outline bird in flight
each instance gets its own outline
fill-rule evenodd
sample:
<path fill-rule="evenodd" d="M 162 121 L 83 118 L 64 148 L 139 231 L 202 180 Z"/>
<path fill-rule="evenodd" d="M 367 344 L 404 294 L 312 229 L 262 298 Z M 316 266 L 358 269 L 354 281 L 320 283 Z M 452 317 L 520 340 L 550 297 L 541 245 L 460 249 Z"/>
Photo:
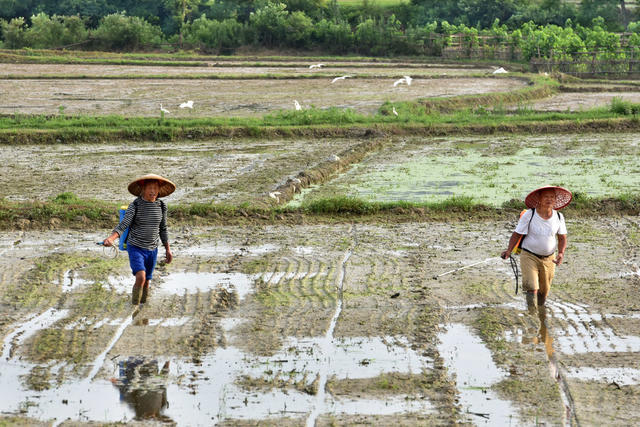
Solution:
<path fill-rule="evenodd" d="M 345 75 L 343 76 L 334 78 L 331 83 L 334 83 L 339 80 L 345 80 L 347 78 L 353 77 L 350 75 Z"/>
<path fill-rule="evenodd" d="M 192 109 L 193 107 L 193 102 L 194 101 L 190 100 L 189 101 L 181 103 L 179 106 L 179 108 L 188 108 Z"/>
<path fill-rule="evenodd" d="M 409 87 L 410 86 L 413 79 L 409 76 L 403 76 L 402 78 L 394 82 L 393 86 L 395 87 L 399 85 L 400 84 L 406 83 Z"/>

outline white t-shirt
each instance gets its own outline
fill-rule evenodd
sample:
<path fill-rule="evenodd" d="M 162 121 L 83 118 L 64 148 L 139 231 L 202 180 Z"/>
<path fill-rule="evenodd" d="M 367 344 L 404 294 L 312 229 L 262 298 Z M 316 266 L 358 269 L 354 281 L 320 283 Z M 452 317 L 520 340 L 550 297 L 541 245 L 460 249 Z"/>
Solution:
<path fill-rule="evenodd" d="M 532 210 L 528 209 L 520 218 L 516 228 L 515 232 L 519 234 L 528 235 L 523 237 L 522 248 L 539 255 L 546 256 L 553 254 L 557 247 L 556 234 L 566 235 L 567 231 L 565 223 L 564 216 L 553 210 L 550 218 L 546 220 L 539 216 L 537 209 L 531 220 Z"/>

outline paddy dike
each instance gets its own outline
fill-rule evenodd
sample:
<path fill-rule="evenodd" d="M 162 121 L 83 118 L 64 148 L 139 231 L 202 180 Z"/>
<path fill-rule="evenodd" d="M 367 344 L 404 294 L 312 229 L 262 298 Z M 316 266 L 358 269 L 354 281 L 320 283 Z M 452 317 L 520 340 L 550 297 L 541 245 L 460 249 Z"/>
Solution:
<path fill-rule="evenodd" d="M 321 425 L 352 423 L 453 424 L 615 424 L 639 422 L 640 379 L 633 361 L 640 342 L 640 307 L 634 297 L 638 284 L 640 221 L 633 217 L 604 217 L 578 220 L 568 217 L 569 247 L 565 264 L 558 268 L 546 312 L 528 312 L 521 293 L 514 294 L 514 277 L 508 262 L 497 259 L 515 223 L 515 217 L 493 222 L 470 220 L 454 223 L 354 224 L 193 228 L 175 226 L 171 230 L 175 261 L 156 270 L 149 303 L 135 313 L 128 301 L 132 281 L 125 256 L 111 258 L 93 243 L 107 234 L 108 230 L 5 233 L 0 239 L 0 293 L 2 297 L 0 380 L 12 388 L 3 387 L 0 412 L 13 420 L 79 424 L 122 421 L 151 424 L 174 422 L 180 425 L 238 424 Z M 481 260 L 486 263 L 433 279 L 437 275 Z M 156 419 L 135 418 L 143 406 L 155 414 Z"/>

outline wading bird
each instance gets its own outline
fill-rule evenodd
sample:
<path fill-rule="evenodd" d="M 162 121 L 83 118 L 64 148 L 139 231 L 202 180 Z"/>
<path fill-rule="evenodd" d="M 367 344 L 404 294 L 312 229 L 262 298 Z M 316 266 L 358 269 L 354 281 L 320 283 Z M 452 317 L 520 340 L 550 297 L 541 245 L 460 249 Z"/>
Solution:
<path fill-rule="evenodd" d="M 321 64 L 321 63 L 319 64 L 313 64 L 309 66 L 309 69 L 321 68 L 321 67 L 325 66 L 325 64 Z"/>
<path fill-rule="evenodd" d="M 502 67 L 495 69 L 495 71 L 493 71 L 493 74 L 499 74 L 508 73 L 508 71 L 507 71 Z"/>
<path fill-rule="evenodd" d="M 167 110 L 168 109 L 163 108 L 162 104 L 160 104 L 160 109 L 162 113 L 168 114 L 171 112 Z"/>
<path fill-rule="evenodd" d="M 347 78 L 353 77 L 350 75 L 344 75 L 346 76 L 337 77 L 332 80 L 331 83 L 334 83 L 339 80 L 345 80 Z"/>
<path fill-rule="evenodd" d="M 396 110 L 394 105 L 392 108 L 392 113 L 396 116 L 398 116 L 398 112 Z"/>
<path fill-rule="evenodd" d="M 189 101 L 181 103 L 179 106 L 179 108 L 188 108 L 192 109 L 193 107 L 193 102 L 194 101 L 190 100 Z"/>
<path fill-rule="evenodd" d="M 298 110 L 302 110 L 302 108 L 298 101 L 296 100 L 294 100 L 295 110 L 300 111 Z"/>

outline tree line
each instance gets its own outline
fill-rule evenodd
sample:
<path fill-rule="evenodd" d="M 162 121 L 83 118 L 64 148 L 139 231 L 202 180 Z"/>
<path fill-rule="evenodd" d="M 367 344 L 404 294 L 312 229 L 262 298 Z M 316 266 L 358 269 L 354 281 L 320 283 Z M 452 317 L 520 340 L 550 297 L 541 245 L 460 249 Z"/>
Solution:
<path fill-rule="evenodd" d="M 66 0 L 62 1 L 0 0 L 0 43 L 3 48 L 69 48 L 123 51 L 152 50 L 169 43 L 179 47 L 200 49 L 209 52 L 227 54 L 242 46 L 312 50 L 338 54 L 352 53 L 370 55 L 438 55 L 453 42 L 453 34 L 461 34 L 464 48 L 488 48 L 507 45 L 526 59 L 536 56 L 546 57 L 598 50 L 612 53 L 624 48 L 635 48 L 639 45 L 640 19 L 629 2 L 614 0 L 583 0 L 577 5 L 559 0 L 418 0 L 386 7 L 377 6 L 365 0 L 359 6 L 341 6 L 334 0 L 328 3 L 324 0 L 234 0 Z M 621 38 L 619 31 L 631 33 Z"/>

